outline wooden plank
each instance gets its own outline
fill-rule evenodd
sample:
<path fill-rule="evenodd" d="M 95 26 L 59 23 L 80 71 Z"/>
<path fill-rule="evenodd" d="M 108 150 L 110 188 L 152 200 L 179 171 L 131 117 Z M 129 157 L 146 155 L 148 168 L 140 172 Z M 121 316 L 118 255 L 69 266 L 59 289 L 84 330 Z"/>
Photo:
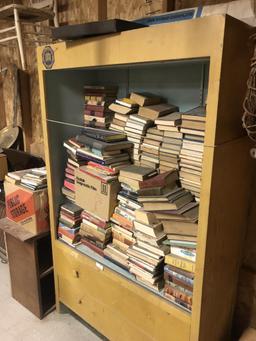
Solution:
<path fill-rule="evenodd" d="M 104 333 L 105 336 L 112 340 L 164 340 L 169 330 L 176 341 L 184 341 L 189 340 L 190 324 L 190 314 L 185 312 L 162 299 L 158 299 L 151 293 L 129 281 L 124 279 L 107 268 L 100 270 L 97 266 L 96 262 L 72 249 L 68 246 L 56 240 L 55 244 L 58 281 L 60 300 L 99 331 Z M 109 319 L 109 316 L 115 316 L 115 319 Z"/>
<path fill-rule="evenodd" d="M 192 320 L 192 340 L 229 340 L 230 334 L 234 304 L 236 295 L 239 267 L 240 267 L 247 223 L 250 189 L 252 182 L 252 161 L 249 154 L 250 146 L 249 138 L 245 137 L 216 147 L 205 147 L 204 152 L 201 194 L 199 218 L 198 241 L 196 271 Z"/>
<path fill-rule="evenodd" d="M 13 236 L 7 233 L 6 237 L 7 243 L 8 257 L 11 281 L 12 297 L 16 299 L 20 303 L 32 312 L 38 317 L 41 317 L 39 302 L 39 293 L 37 281 L 37 272 L 35 259 L 34 246 L 33 242 L 24 243 L 17 239 Z"/>
<path fill-rule="evenodd" d="M 227 17 L 225 28 L 225 32 L 221 72 L 221 77 L 219 93 L 218 112 L 218 116 L 216 126 L 216 131 L 215 144 L 223 143 L 229 140 L 246 134 L 245 130 L 242 126 L 241 120 L 241 116 L 243 112 L 243 103 L 246 90 L 246 86 L 250 68 L 250 58 L 253 53 L 252 46 L 248 46 L 248 40 L 250 33 L 249 27 L 243 23 L 227 15 Z"/>
<path fill-rule="evenodd" d="M 174 10 L 175 4 L 175 0 L 156 0 L 152 1 L 138 0 L 119 0 L 118 3 L 114 0 L 108 0 L 108 19 L 112 19 L 117 18 L 128 20 L 132 20 L 144 17 L 158 14 Z"/>
<path fill-rule="evenodd" d="M 13 21 L 14 19 L 14 9 L 18 10 L 21 22 L 22 21 L 39 22 L 41 21 L 53 19 L 54 15 L 52 12 L 44 9 L 38 9 L 18 4 L 12 4 L 10 5 L 4 6 L 0 8 L 0 20 L 8 20 Z"/>
<path fill-rule="evenodd" d="M 0 130 L 3 129 L 6 125 L 6 118 L 5 105 L 4 98 L 3 83 L 5 78 L 4 75 L 4 71 L 0 72 Z"/>
<path fill-rule="evenodd" d="M 175 0 L 175 10 L 178 10 L 186 8 L 190 8 L 199 6 L 212 5 L 223 3 L 227 3 L 234 0 L 199 0 L 201 1 L 195 0 Z"/>
<path fill-rule="evenodd" d="M 20 104 L 21 108 L 20 108 L 22 120 L 23 135 L 25 151 L 29 151 L 30 145 L 32 141 L 32 119 L 31 115 L 30 98 L 30 80 L 28 72 L 19 69 L 18 72 L 19 93 L 20 99 Z"/>
<path fill-rule="evenodd" d="M 4 218 L 0 220 L 0 229 L 6 233 L 11 235 L 22 242 L 27 242 L 32 240 L 33 239 L 43 237 L 41 236 L 46 235 L 50 232 L 45 232 L 38 234 L 33 234 L 25 229 L 22 225 L 16 223 L 7 218 Z"/>

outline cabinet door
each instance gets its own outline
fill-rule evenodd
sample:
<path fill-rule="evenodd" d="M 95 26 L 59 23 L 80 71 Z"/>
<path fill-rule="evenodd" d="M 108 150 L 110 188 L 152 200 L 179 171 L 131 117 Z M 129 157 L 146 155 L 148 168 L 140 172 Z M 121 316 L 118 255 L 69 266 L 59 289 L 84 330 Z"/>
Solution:
<path fill-rule="evenodd" d="M 94 261 L 61 243 L 57 242 L 56 244 L 61 244 L 56 249 L 55 257 L 60 301 L 66 305 L 104 335 L 112 340 L 164 340 L 168 335 L 172 335 L 174 341 L 182 340 L 183 341 L 189 340 L 190 319 L 190 315 L 180 311 L 179 309 L 150 293 L 146 290 L 114 273 L 108 269 L 96 265 Z"/>

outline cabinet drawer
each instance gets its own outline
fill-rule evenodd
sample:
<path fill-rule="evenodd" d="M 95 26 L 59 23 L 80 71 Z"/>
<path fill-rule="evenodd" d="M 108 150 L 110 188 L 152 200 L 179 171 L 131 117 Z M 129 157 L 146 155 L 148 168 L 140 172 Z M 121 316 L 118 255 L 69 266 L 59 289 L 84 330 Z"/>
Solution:
<path fill-rule="evenodd" d="M 153 294 L 106 268 L 99 269 L 94 261 L 61 243 L 57 243 L 55 258 L 56 264 L 56 270 L 58 278 L 59 299 L 82 318 L 104 335 L 112 340 L 164 340 L 167 335 L 172 335 L 175 341 L 184 341 L 189 340 L 190 320 L 190 315 L 182 311 L 171 304 L 167 303 L 164 299 L 160 299 Z"/>

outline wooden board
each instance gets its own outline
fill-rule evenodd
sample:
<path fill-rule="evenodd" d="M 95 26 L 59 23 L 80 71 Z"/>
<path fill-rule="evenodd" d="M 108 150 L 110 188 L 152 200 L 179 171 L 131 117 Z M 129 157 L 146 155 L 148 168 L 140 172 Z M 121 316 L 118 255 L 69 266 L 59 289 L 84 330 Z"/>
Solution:
<path fill-rule="evenodd" d="M 17 9 L 19 13 L 20 21 L 33 22 L 39 22 L 53 18 L 53 13 L 49 11 L 44 9 L 40 9 L 40 10 L 35 8 L 29 7 L 19 4 L 12 4 L 6 6 L 0 7 L 0 20 L 8 20 L 13 21 L 14 19 L 14 9 Z"/>
<path fill-rule="evenodd" d="M 8 256 L 9 265 L 10 271 L 11 283 L 12 297 L 16 299 L 20 303 L 32 312 L 38 317 L 42 316 L 39 304 L 39 290 L 37 282 L 37 273 L 35 255 L 33 245 L 33 243 L 23 243 L 12 235 L 8 234 L 6 236 Z"/>
<path fill-rule="evenodd" d="M 175 0 L 156 0 L 152 1 L 138 0 L 119 0 L 118 3 L 114 0 L 108 0 L 107 5 L 107 10 L 108 18 L 111 19 L 117 18 L 129 20 L 133 20 L 139 18 L 147 16 L 159 14 L 164 12 L 171 11 L 175 9 Z"/>
<path fill-rule="evenodd" d="M 40 234 L 34 234 L 28 231 L 21 225 L 14 222 L 7 218 L 4 218 L 0 220 L 0 229 L 6 233 L 11 235 L 16 238 L 22 242 L 27 242 L 32 240 L 33 239 L 41 237 L 44 235 L 46 235 L 50 232 L 44 232 Z"/>
<path fill-rule="evenodd" d="M 230 336 L 231 326 L 238 279 L 238 274 L 241 263 L 244 240 L 246 232 L 250 190 L 252 182 L 252 161 L 249 154 L 250 146 L 249 139 L 245 137 L 217 147 L 205 147 L 204 152 L 201 194 L 200 203 L 198 239 L 196 271 L 192 320 L 192 340 L 228 340 Z M 218 328 L 213 328 L 213 321 L 218 321 Z M 209 335 L 210 328 L 212 333 Z"/>

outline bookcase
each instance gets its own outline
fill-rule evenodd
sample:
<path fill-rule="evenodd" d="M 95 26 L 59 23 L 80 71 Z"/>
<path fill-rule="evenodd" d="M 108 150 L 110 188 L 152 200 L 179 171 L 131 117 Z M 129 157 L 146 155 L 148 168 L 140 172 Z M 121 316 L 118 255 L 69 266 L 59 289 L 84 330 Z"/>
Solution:
<path fill-rule="evenodd" d="M 242 104 L 248 72 L 250 52 L 248 48 L 249 26 L 228 16 L 212 16 L 198 19 L 162 25 L 79 41 L 62 42 L 46 47 L 38 47 L 38 64 L 44 137 L 49 186 L 50 216 L 55 278 L 57 308 L 64 304 L 110 340 L 213 340 L 229 340 L 242 247 L 246 229 L 251 179 L 251 169 L 249 153 L 250 145 L 241 125 Z M 81 131 L 83 119 L 84 84 L 96 85 L 107 84 L 119 85 L 118 96 L 124 96 L 131 91 L 149 91 L 163 96 L 171 103 L 179 106 L 182 111 L 207 102 L 207 111 L 199 218 L 197 257 L 192 313 L 185 311 L 158 294 L 138 283 L 125 271 L 99 256 L 85 250 L 82 246 L 75 249 L 57 240 L 56 233 L 59 205 L 64 201 L 60 191 L 64 177 L 65 153 L 62 145 L 63 140 Z"/>

